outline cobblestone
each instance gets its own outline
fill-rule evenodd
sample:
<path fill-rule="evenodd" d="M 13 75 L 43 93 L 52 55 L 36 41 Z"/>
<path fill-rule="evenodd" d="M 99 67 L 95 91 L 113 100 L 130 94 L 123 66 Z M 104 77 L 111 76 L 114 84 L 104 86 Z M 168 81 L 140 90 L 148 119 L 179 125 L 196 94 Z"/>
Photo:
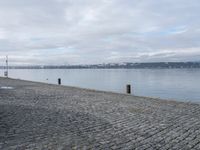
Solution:
<path fill-rule="evenodd" d="M 72 149 L 76 150 L 99 149 L 122 149 L 129 150 L 133 149 L 146 150 L 152 150 L 157 149 L 166 150 L 170 149 L 177 150 L 184 149 L 188 150 L 192 149 L 196 150 L 200 150 L 200 105 L 193 103 L 187 103 L 171 101 L 113 93 L 62 86 L 53 85 L 12 79 L 0 78 L 0 86 L 6 86 L 13 87 L 13 89 L 0 89 L 0 150 L 21 150 L 28 149 L 33 150 L 37 149 L 42 150 L 65 150 Z"/>

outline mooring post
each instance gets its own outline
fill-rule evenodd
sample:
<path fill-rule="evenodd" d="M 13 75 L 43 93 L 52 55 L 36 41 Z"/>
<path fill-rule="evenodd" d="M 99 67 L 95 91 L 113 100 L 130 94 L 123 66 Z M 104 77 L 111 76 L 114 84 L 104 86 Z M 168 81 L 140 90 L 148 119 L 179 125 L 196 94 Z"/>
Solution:
<path fill-rule="evenodd" d="M 131 85 L 129 83 L 126 87 L 127 94 L 131 94 Z"/>
<path fill-rule="evenodd" d="M 6 56 L 6 71 L 4 72 L 4 76 L 8 78 L 8 56 Z"/>
<path fill-rule="evenodd" d="M 58 78 L 58 85 L 61 85 L 61 78 Z"/>

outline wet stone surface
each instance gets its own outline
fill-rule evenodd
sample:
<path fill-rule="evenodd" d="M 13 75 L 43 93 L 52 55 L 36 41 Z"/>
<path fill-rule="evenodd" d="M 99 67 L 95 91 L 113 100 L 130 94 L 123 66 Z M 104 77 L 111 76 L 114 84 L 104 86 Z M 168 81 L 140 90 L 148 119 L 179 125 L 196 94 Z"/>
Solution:
<path fill-rule="evenodd" d="M 125 150 L 134 149 L 142 150 L 147 149 L 151 150 L 158 149 L 164 150 L 171 149 L 200 150 L 200 104 L 185 103 L 133 96 L 88 90 L 70 87 L 43 84 L 10 79 L 0 78 L 0 87 L 14 87 L 11 89 L 0 89 L 0 150 L 18 150 L 31 149 L 52 150 L 56 149 L 60 150 L 77 149 L 125 149 Z"/>

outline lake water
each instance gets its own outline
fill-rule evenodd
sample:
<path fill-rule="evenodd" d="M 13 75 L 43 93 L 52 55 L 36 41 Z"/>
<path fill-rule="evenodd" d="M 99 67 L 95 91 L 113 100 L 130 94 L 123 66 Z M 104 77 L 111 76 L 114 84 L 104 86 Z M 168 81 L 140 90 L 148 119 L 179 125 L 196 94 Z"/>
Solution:
<path fill-rule="evenodd" d="M 126 89 L 126 84 L 131 84 L 132 88 L 133 94 L 139 96 L 147 96 L 160 98 L 165 99 L 171 99 L 183 101 L 187 101 L 200 102 L 200 69 L 52 69 L 41 70 L 21 69 L 14 69 L 9 71 L 9 76 L 13 78 L 23 79 L 27 80 L 44 82 L 49 83 L 57 84 L 57 79 L 60 78 L 62 79 L 62 84 L 65 85 L 87 88 L 106 91 L 110 91 L 122 93 L 125 93 Z M 2 77 L 4 70 L 0 71 Z"/>

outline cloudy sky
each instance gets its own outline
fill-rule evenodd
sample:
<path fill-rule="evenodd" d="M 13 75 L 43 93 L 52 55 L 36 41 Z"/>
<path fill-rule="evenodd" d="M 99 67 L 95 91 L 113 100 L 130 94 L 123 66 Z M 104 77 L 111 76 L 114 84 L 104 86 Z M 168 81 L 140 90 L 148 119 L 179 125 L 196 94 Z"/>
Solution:
<path fill-rule="evenodd" d="M 4 65 L 5 56 L 9 54 L 10 63 L 14 65 L 25 65 L 36 64 L 47 65 L 56 64 L 60 65 L 67 64 L 92 64 L 114 62 L 147 62 L 170 61 L 200 61 L 200 4 L 199 0 L 0 0 L 0 65 Z"/>

